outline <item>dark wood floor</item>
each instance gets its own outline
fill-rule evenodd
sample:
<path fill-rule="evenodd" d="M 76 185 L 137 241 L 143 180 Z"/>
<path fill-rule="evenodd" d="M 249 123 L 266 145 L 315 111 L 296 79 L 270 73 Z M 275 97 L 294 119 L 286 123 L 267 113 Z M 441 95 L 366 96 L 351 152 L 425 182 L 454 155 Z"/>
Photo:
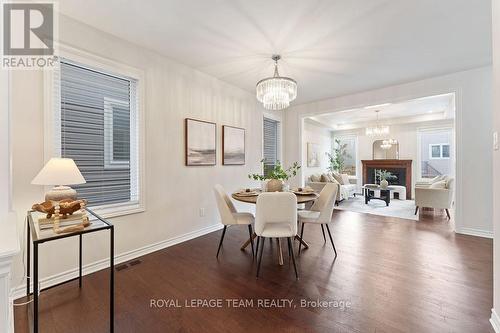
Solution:
<path fill-rule="evenodd" d="M 116 272 L 116 332 L 396 332 L 493 332 L 488 321 L 492 304 L 492 240 L 469 236 L 455 235 L 443 213 L 422 212 L 420 222 L 335 210 L 331 227 L 339 255 L 335 261 L 330 243 L 324 243 L 319 226 L 307 226 L 303 237 L 312 244 L 298 259 L 300 279 L 296 279 L 286 256 L 284 266 L 277 266 L 276 243 L 271 248 L 266 241 L 261 278 L 255 279 L 256 265 L 249 251 L 243 252 L 238 249 L 247 235 L 247 228 L 231 227 L 227 232 L 224 247 L 217 262 L 215 254 L 220 232 L 216 232 L 140 258 L 142 263 Z M 45 291 L 41 296 L 41 332 L 107 332 L 108 326 L 107 270 L 85 276 L 83 290 L 78 290 L 77 281 Z M 150 299 L 177 299 L 183 305 L 185 300 L 202 299 L 224 299 L 224 308 L 150 308 Z M 350 302 L 349 308 L 300 308 L 301 299 L 331 301 L 342 300 Z M 257 299 L 292 299 L 296 308 L 257 308 Z M 26 332 L 26 306 L 15 309 L 15 327 L 17 333 Z M 245 308 L 231 308 L 225 302 L 229 299 L 252 299 L 255 307 Z"/>

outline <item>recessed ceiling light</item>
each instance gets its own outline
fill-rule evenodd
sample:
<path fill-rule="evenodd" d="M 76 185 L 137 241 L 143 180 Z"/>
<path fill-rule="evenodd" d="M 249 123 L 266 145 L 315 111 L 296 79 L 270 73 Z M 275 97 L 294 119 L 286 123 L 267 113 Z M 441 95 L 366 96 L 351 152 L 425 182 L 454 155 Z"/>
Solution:
<path fill-rule="evenodd" d="M 380 108 L 383 107 L 391 105 L 393 103 L 382 103 L 384 104 L 372 105 L 364 107 L 366 109 Z"/>

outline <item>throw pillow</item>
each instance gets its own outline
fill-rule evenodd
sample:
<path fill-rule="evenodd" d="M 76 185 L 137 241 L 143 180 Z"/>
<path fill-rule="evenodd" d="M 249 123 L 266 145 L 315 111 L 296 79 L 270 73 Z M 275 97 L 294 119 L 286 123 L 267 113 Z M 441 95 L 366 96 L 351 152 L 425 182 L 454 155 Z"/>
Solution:
<path fill-rule="evenodd" d="M 342 184 L 344 185 L 348 185 L 350 184 L 349 177 L 347 174 L 342 174 L 341 176 L 342 180 Z"/>
<path fill-rule="evenodd" d="M 326 176 L 328 177 L 329 181 L 329 182 L 336 183 L 336 181 L 332 174 L 331 173 L 327 173 Z"/>
<path fill-rule="evenodd" d="M 335 180 L 338 180 L 336 181 L 340 184 L 343 184 L 343 181 L 341 175 L 335 172 L 332 173 L 332 174 Z"/>
<path fill-rule="evenodd" d="M 438 181 L 430 185 L 430 188 L 441 189 L 445 189 L 446 187 L 446 181 L 444 180 L 440 180 L 442 181 Z"/>
<path fill-rule="evenodd" d="M 320 175 L 314 174 L 310 176 L 310 181 L 313 182 L 320 182 Z"/>
<path fill-rule="evenodd" d="M 328 174 L 322 174 L 321 176 L 321 180 L 319 181 L 324 182 L 330 182 L 330 180 L 327 175 Z"/>

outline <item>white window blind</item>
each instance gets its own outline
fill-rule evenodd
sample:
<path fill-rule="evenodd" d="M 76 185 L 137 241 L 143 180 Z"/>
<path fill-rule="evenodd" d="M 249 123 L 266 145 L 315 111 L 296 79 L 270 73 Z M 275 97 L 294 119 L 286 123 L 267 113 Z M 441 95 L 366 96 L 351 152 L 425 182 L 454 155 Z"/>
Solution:
<path fill-rule="evenodd" d="M 263 147 L 264 169 L 264 175 L 267 176 L 276 164 L 279 158 L 279 122 L 268 118 L 264 118 L 263 123 Z"/>
<path fill-rule="evenodd" d="M 86 180 L 86 184 L 73 186 L 77 191 L 79 197 L 87 199 L 90 206 L 101 206 L 135 204 L 139 202 L 138 175 L 138 125 L 137 80 L 124 76 L 107 72 L 65 59 L 60 59 L 60 71 L 55 76 L 57 86 L 55 90 L 59 95 L 55 116 L 56 132 L 55 142 L 61 156 L 73 158 Z"/>

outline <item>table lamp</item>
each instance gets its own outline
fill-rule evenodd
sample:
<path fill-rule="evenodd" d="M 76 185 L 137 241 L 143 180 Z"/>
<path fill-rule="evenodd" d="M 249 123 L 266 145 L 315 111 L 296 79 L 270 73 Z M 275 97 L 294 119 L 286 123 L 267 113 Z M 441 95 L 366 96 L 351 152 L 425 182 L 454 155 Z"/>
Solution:
<path fill-rule="evenodd" d="M 31 184 L 38 185 L 51 185 L 56 186 L 46 193 L 45 198 L 46 201 L 60 201 L 64 199 L 71 199 L 76 200 L 77 194 L 75 190 L 67 185 L 73 185 L 86 183 L 86 181 L 79 170 L 73 159 L 69 158 L 51 158 L 32 181 Z"/>

